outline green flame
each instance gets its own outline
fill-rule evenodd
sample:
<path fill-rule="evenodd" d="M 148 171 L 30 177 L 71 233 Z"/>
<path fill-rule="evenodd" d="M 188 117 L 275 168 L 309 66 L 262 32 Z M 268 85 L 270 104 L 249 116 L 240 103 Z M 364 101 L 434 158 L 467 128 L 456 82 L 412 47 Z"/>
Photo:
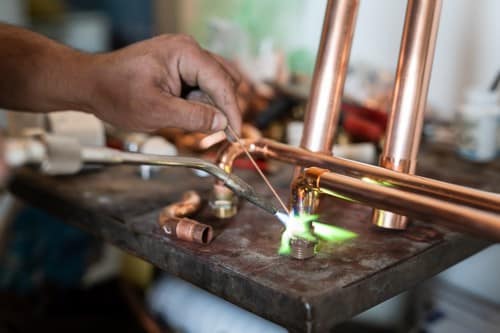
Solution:
<path fill-rule="evenodd" d="M 357 234 L 349 230 L 331 225 L 318 222 L 313 222 L 314 232 L 320 239 L 331 242 L 340 242 L 357 237 Z"/>
<path fill-rule="evenodd" d="M 317 221 L 318 215 L 303 215 L 299 216 L 289 216 L 286 226 L 286 228 L 282 235 L 279 251 L 279 255 L 289 255 L 291 250 L 289 245 L 291 237 L 300 237 L 311 241 L 315 241 L 319 240 L 329 242 L 342 242 L 357 237 L 357 234 L 346 229 L 327 224 L 321 223 Z M 313 229 L 311 229 L 310 225 L 311 220 Z"/>

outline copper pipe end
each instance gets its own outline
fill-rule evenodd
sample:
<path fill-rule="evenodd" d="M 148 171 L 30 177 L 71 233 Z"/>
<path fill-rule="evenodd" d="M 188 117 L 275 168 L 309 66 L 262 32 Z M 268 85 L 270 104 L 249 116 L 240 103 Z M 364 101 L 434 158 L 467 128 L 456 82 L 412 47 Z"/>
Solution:
<path fill-rule="evenodd" d="M 159 215 L 158 219 L 158 223 L 167 235 L 186 241 L 199 243 L 200 244 L 209 244 L 213 238 L 213 230 L 211 226 L 197 222 L 197 221 L 184 217 L 194 213 L 201 207 L 201 198 L 194 190 L 185 192 L 181 201 L 170 205 L 164 208 Z"/>
<path fill-rule="evenodd" d="M 378 227 L 386 229 L 399 230 L 404 230 L 407 228 L 409 221 L 408 217 L 383 210 L 374 209 L 372 216 L 372 224 Z M 411 173 L 414 169 L 414 165 L 413 161 L 402 159 L 396 159 L 392 157 L 386 156 L 382 156 L 380 160 L 380 166 L 392 170 L 404 173 Z"/>
<path fill-rule="evenodd" d="M 195 242 L 201 244 L 208 244 L 212 241 L 213 237 L 213 230 L 211 226 L 197 222 L 197 221 L 187 218 L 166 217 L 165 215 L 160 215 L 159 223 L 160 225 L 167 235 L 172 236 L 185 241 L 191 242 Z"/>
<path fill-rule="evenodd" d="M 375 209 L 372 216 L 372 223 L 378 227 L 387 229 L 400 230 L 405 230 L 407 227 L 409 222 L 408 217 L 401 215 L 396 214 L 389 211 Z"/>
<path fill-rule="evenodd" d="M 416 164 L 414 160 L 402 159 L 397 159 L 393 157 L 387 156 L 381 156 L 379 165 L 384 168 L 400 172 L 408 173 L 412 173 L 415 169 Z"/>

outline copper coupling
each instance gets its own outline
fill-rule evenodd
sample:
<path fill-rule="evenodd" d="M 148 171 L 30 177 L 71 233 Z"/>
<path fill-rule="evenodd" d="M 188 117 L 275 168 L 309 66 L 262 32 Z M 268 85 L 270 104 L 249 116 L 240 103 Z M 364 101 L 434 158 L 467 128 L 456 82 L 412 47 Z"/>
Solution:
<path fill-rule="evenodd" d="M 168 235 L 185 241 L 198 243 L 201 244 L 209 244 L 213 238 L 213 230 L 211 226 L 201 223 L 186 217 L 198 211 L 201 205 L 201 197 L 194 191 L 187 191 L 180 202 L 175 203 L 164 208 L 159 215 L 158 222 L 163 231 Z"/>

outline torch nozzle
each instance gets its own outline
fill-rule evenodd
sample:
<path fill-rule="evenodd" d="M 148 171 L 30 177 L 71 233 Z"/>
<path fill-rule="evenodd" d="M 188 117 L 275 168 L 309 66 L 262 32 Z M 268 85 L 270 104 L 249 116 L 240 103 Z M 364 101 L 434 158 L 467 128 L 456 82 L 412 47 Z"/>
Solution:
<path fill-rule="evenodd" d="M 270 200 L 257 194 L 251 185 L 235 175 L 228 173 L 214 164 L 198 158 L 175 156 L 157 155 L 125 152 L 118 150 L 104 147 L 82 146 L 73 138 L 50 135 L 44 135 L 38 138 L 7 139 L 5 153 L 7 164 L 12 167 L 28 164 L 39 165 L 43 172 L 50 174 L 75 174 L 86 164 L 109 164 L 114 165 L 118 164 L 149 165 L 192 168 L 205 171 L 223 182 L 229 188 L 237 194 L 257 206 L 274 215 L 278 210 Z"/>

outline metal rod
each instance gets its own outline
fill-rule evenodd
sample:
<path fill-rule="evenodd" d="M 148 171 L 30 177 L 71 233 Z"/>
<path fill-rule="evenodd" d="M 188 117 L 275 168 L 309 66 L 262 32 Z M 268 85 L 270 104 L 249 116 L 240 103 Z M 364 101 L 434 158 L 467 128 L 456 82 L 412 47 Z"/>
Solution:
<path fill-rule="evenodd" d="M 421 134 L 436 41 L 442 0 L 409 0 L 407 5 L 406 16 L 402 37 L 398 65 L 395 80 L 391 110 L 385 143 L 380 162 L 381 166 L 393 170 L 413 174 L 415 170 L 417 157 Z M 372 222 L 379 227 L 394 229 L 404 229 L 407 225 L 407 218 L 403 216 L 375 210 Z"/>
<path fill-rule="evenodd" d="M 350 177 L 331 172 L 327 170 L 313 167 L 305 170 L 305 176 L 309 179 L 308 184 L 322 193 L 331 194 L 334 190 L 350 198 L 375 207 L 413 216 L 427 220 L 438 221 L 442 220 L 452 225 L 489 239 L 500 241 L 500 215 L 491 213 L 417 194 L 411 193 Z"/>
<path fill-rule="evenodd" d="M 359 4 L 359 0 L 329 0 L 327 4 L 322 33 L 319 46 L 309 99 L 306 112 L 301 146 L 311 151 L 331 154 L 334 137 L 340 111 L 340 107 L 351 47 Z"/>

